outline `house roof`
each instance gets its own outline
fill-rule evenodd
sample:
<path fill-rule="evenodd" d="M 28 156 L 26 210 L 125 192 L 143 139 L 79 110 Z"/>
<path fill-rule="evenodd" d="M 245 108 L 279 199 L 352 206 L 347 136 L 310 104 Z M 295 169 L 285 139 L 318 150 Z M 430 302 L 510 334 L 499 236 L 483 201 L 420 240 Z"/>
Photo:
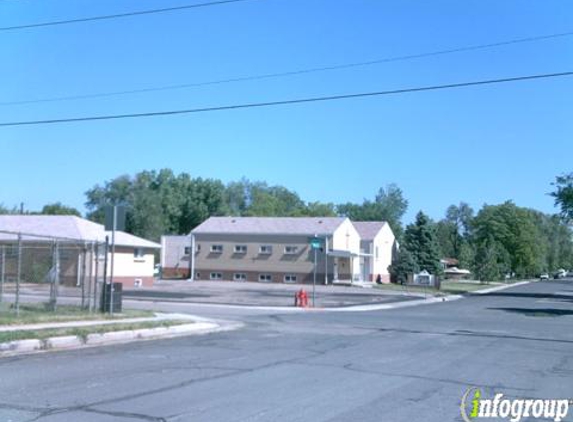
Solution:
<path fill-rule="evenodd" d="M 201 224 L 192 231 L 193 234 L 269 234 L 308 235 L 330 235 L 347 219 L 343 217 L 211 217 Z"/>
<path fill-rule="evenodd" d="M 373 240 L 384 226 L 387 224 L 385 221 L 361 221 L 357 222 L 352 222 L 360 236 L 361 240 Z"/>
<path fill-rule="evenodd" d="M 65 241 L 90 242 L 96 241 L 101 242 L 105 241 L 105 236 L 109 234 L 111 238 L 111 232 L 106 232 L 104 226 L 85 219 L 74 216 L 64 215 L 0 215 L 0 240 L 16 240 L 16 233 L 22 233 L 24 240 L 32 241 L 30 240 L 41 241 L 51 238 Z M 121 231 L 116 231 L 116 245 L 121 246 L 153 248 L 160 248 L 159 244 L 147 240 Z"/>

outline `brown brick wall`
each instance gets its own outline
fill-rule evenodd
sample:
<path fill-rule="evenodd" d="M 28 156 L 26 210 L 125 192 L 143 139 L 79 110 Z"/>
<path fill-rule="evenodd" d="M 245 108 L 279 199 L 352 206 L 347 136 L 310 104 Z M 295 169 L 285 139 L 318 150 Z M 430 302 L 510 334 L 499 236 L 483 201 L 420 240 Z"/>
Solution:
<path fill-rule="evenodd" d="M 272 277 L 272 283 L 284 283 L 284 275 L 295 275 L 297 279 L 296 283 L 289 282 L 288 284 L 313 284 L 313 273 L 304 273 L 261 271 L 244 271 L 240 270 L 234 271 L 201 268 L 196 270 L 195 279 L 198 280 L 210 280 L 210 273 L 214 272 L 222 274 L 222 281 L 234 281 L 233 276 L 236 273 L 246 274 L 247 278 L 248 279 L 243 281 L 258 282 L 260 274 L 270 274 Z M 317 272 L 316 280 L 317 284 L 324 284 L 324 273 Z M 200 277 L 197 277 L 197 273 L 199 273 Z"/>
<path fill-rule="evenodd" d="M 189 276 L 189 269 L 187 268 L 162 268 L 161 278 L 166 279 L 175 279 L 188 278 Z"/>

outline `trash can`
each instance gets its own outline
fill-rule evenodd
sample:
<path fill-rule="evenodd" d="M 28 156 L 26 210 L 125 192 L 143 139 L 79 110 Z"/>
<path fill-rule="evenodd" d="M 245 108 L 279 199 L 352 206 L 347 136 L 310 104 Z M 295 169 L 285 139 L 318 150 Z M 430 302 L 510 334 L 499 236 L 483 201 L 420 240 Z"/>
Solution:
<path fill-rule="evenodd" d="M 112 307 L 114 313 L 122 313 L 122 283 L 105 283 L 102 292 L 102 296 L 100 310 L 102 312 L 110 312 Z M 113 300 L 112 306 L 110 309 L 110 301 Z M 113 288 L 113 299 L 111 293 Z"/>

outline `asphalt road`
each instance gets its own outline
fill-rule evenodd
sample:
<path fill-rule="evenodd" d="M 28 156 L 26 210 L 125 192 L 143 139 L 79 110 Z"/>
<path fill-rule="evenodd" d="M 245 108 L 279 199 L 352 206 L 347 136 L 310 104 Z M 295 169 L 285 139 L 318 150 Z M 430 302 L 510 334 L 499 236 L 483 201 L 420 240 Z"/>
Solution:
<path fill-rule="evenodd" d="M 331 312 L 281 313 L 205 307 L 195 308 L 175 303 L 176 311 L 189 310 L 193 313 L 244 321 L 244 329 L 222 333 L 69 352 L 52 353 L 0 360 L 0 421 L 111 421 L 118 422 L 141 421 L 330 421 L 462 421 L 459 406 L 462 395 L 470 385 L 480 387 L 486 396 L 499 392 L 511 397 L 538 398 L 573 398 L 573 281 L 552 281 L 522 286 L 489 295 L 467 297 L 458 301 L 376 312 Z M 566 420 L 573 420 L 573 411 Z"/>

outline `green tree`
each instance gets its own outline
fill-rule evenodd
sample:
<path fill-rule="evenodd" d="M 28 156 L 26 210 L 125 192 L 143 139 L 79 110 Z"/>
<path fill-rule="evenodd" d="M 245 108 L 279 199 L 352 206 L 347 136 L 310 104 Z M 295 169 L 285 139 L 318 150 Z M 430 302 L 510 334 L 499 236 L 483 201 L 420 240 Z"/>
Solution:
<path fill-rule="evenodd" d="M 163 169 L 158 172 L 154 171 L 143 171 L 132 177 L 124 175 L 107 182 L 102 186 L 97 185 L 86 192 L 87 199 L 88 218 L 101 223 L 104 219 L 105 205 L 123 205 L 127 206 L 126 230 L 130 233 L 157 241 L 162 234 L 185 234 L 212 215 L 224 215 L 227 211 L 225 200 L 225 187 L 220 181 L 211 179 L 192 178 L 186 173 L 175 176 L 171 170 Z"/>
<path fill-rule="evenodd" d="M 41 210 L 40 214 L 47 215 L 72 215 L 76 216 L 81 217 L 81 213 L 75 208 L 63 205 L 61 202 L 57 202 L 45 205 Z"/>
<path fill-rule="evenodd" d="M 491 247 L 502 247 L 509 255 L 510 264 L 508 269 L 515 273 L 520 277 L 531 276 L 540 273 L 540 256 L 544 253 L 539 241 L 541 236 L 528 209 L 518 207 L 510 201 L 503 204 L 494 206 L 484 206 L 473 221 L 474 233 L 474 241 L 477 246 L 487 244 Z"/>
<path fill-rule="evenodd" d="M 420 270 L 425 270 L 433 274 L 439 274 L 441 271 L 439 247 L 436 238 L 435 229 L 431 221 L 421 210 L 417 215 L 414 223 L 407 226 L 404 236 L 404 246 L 412 255 L 414 261 Z"/>
<path fill-rule="evenodd" d="M 402 190 L 395 184 L 390 184 L 384 188 L 380 188 L 373 202 L 365 199 L 362 204 L 348 203 L 338 205 L 337 209 L 339 214 L 349 218 L 354 221 L 387 221 L 395 234 L 396 238 L 400 239 L 402 235 L 402 227 L 401 220 L 408 207 L 408 202 L 404 197 Z"/>
<path fill-rule="evenodd" d="M 556 177 L 556 181 L 551 185 L 555 186 L 555 191 L 549 194 L 555 198 L 555 205 L 560 207 L 561 216 L 565 219 L 569 221 L 573 220 L 573 172 Z"/>
<path fill-rule="evenodd" d="M 490 233 L 485 239 L 478 244 L 475 257 L 474 273 L 480 281 L 493 281 L 502 279 L 506 273 L 508 273 L 510 269 L 510 255 L 499 242 L 498 243 Z"/>
<path fill-rule="evenodd" d="M 315 217 L 334 217 L 337 215 L 336 212 L 335 205 L 331 203 L 312 202 L 307 203 L 302 215 L 306 216 Z"/>
<path fill-rule="evenodd" d="M 399 284 L 403 284 L 407 283 L 409 274 L 418 273 L 420 269 L 417 264 L 412 254 L 408 250 L 405 246 L 401 246 L 396 261 L 389 267 L 389 271 L 392 277 L 393 281 Z"/>

